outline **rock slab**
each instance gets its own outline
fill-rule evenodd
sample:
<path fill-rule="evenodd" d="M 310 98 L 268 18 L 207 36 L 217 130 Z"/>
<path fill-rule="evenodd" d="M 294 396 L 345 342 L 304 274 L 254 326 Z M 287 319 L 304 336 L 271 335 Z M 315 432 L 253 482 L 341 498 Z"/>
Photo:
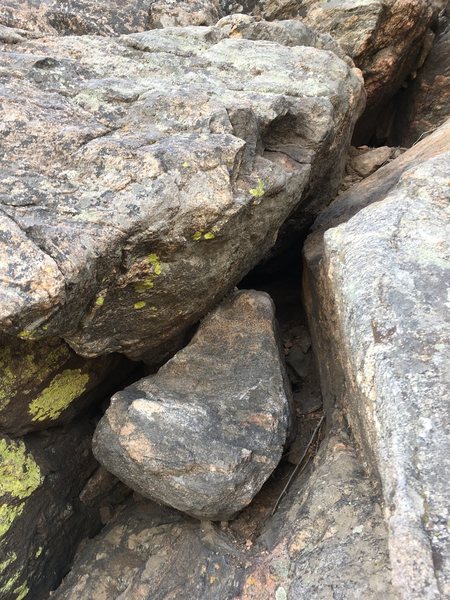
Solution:
<path fill-rule="evenodd" d="M 279 349 L 273 303 L 266 293 L 240 290 L 234 293 L 203 321 L 190 344 L 160 369 L 157 374 L 143 379 L 113 397 L 111 405 L 97 427 L 93 442 L 94 454 L 105 467 L 132 488 L 145 496 L 162 502 L 200 519 L 227 520 L 248 505 L 278 464 L 292 426 L 290 390 Z"/>
<path fill-rule="evenodd" d="M 0 331 L 29 339 L 63 337 L 79 355 L 90 357 L 116 352 L 161 363 L 166 355 L 181 347 L 186 332 L 219 301 L 273 247 L 282 224 L 297 207 L 307 225 L 337 188 L 353 126 L 364 100 L 359 73 L 331 52 L 305 45 L 290 47 L 271 41 L 234 39 L 221 27 L 164 28 L 119 38 L 67 36 L 5 44 L 0 55 L 2 156 L 0 162 L 0 278 Z"/>
<path fill-rule="evenodd" d="M 394 587 L 401 598 L 423 600 L 450 596 L 450 550 L 449 517 L 450 439 L 446 426 L 450 416 L 450 381 L 448 369 L 450 358 L 450 326 L 448 296 L 448 282 L 450 278 L 450 196 L 448 176 L 450 165 L 450 121 L 431 136 L 344 194 L 320 216 L 316 224 L 317 231 L 308 238 L 305 248 L 305 302 L 308 310 L 314 348 L 319 359 L 325 404 L 330 412 L 336 402 L 343 408 L 368 465 L 379 478 L 384 498 Z"/>

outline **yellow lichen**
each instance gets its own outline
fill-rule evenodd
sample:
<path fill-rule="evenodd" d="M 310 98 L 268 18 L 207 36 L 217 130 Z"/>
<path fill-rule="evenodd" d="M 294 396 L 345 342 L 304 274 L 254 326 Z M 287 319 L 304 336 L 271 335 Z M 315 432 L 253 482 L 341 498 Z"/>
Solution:
<path fill-rule="evenodd" d="M 259 198 L 263 196 L 265 192 L 264 188 L 264 184 L 263 180 L 259 179 L 256 188 L 249 189 L 249 193 L 253 196 Z"/>
<path fill-rule="evenodd" d="M 205 240 L 211 240 L 215 238 L 215 234 L 211 232 L 206 232 L 208 233 L 205 233 L 203 237 L 204 237 Z"/>
<path fill-rule="evenodd" d="M 36 552 L 35 554 L 35 558 L 39 558 L 43 551 L 43 547 L 41 545 Z"/>
<path fill-rule="evenodd" d="M 200 240 L 202 236 L 202 232 L 201 231 L 197 231 L 192 235 L 192 239 L 195 241 L 196 241 Z"/>
<path fill-rule="evenodd" d="M 162 271 L 162 266 L 159 259 L 158 254 L 152 253 L 146 257 L 146 261 L 151 268 L 151 272 L 146 278 L 139 282 L 134 286 L 136 292 L 141 293 L 145 292 L 151 289 L 153 289 L 154 285 L 155 278 L 161 275 Z"/>
<path fill-rule="evenodd" d="M 142 301 L 141 301 L 134 303 L 134 308 L 137 310 L 144 308 L 146 306 L 146 302 Z"/>
<path fill-rule="evenodd" d="M 39 421 L 58 418 L 63 411 L 77 398 L 82 395 L 89 380 L 89 375 L 81 372 L 81 369 L 66 369 L 54 377 L 49 386 L 44 389 L 39 396 L 34 399 L 30 404 L 29 411 L 34 420 Z"/>
<path fill-rule="evenodd" d="M 96 299 L 95 304 L 100 307 L 103 306 L 104 302 L 105 299 L 103 295 L 99 295 Z"/>
<path fill-rule="evenodd" d="M 9 441 L 0 437 L 0 538 L 7 532 L 15 518 L 19 516 L 23 511 L 24 505 L 22 501 L 31 495 L 39 486 L 41 482 L 41 475 L 39 467 L 34 460 L 31 454 L 27 452 L 25 445 L 22 441 Z"/>

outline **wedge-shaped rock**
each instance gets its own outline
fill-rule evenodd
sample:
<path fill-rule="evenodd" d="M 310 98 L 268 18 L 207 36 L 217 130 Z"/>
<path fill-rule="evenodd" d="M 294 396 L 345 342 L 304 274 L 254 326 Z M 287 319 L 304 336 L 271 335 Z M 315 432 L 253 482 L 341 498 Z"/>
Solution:
<path fill-rule="evenodd" d="M 337 188 L 352 128 L 364 101 L 359 73 L 328 51 L 305 46 L 289 47 L 272 42 L 229 38 L 225 28 L 192 27 L 159 30 L 112 39 L 97 37 L 51 37 L 39 42 L 20 42 L 0 54 L 3 81 L 0 104 L 2 135 L 0 204 L 4 220 L 0 240 L 1 288 L 0 331 L 32 338 L 64 337 L 79 355 L 92 356 L 118 351 L 137 357 L 161 360 L 164 352 L 179 346 L 186 331 L 213 307 L 272 247 L 282 224 L 297 206 L 301 206 L 299 221 L 307 224 Z"/>
<path fill-rule="evenodd" d="M 450 277 L 450 192 L 448 175 L 450 168 L 450 124 L 446 126 L 339 198 L 317 221 L 318 231 L 308 239 L 305 250 L 306 266 L 305 294 L 315 350 L 319 358 L 325 403 L 330 411 L 336 400 L 341 404 L 368 463 L 381 481 L 390 536 L 390 556 L 394 585 L 403 599 L 436 599 L 450 596 L 450 547 L 449 520 L 450 438 L 447 425 L 450 417 L 450 327 L 448 293 Z"/>
<path fill-rule="evenodd" d="M 273 303 L 267 294 L 253 291 L 240 291 L 233 294 L 203 321 L 191 343 L 160 369 L 156 375 L 145 378 L 114 396 L 110 407 L 98 425 L 94 438 L 94 454 L 104 466 L 128 485 L 145 496 L 158 500 L 198 518 L 214 520 L 230 518 L 249 503 L 278 464 L 291 427 L 290 391 L 278 345 Z"/>

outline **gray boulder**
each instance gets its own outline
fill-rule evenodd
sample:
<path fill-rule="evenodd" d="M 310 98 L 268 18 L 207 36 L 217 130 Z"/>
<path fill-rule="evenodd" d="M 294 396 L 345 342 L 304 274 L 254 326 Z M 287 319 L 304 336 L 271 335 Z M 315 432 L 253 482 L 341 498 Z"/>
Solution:
<path fill-rule="evenodd" d="M 262 292 L 240 291 L 234 293 L 203 321 L 190 344 L 161 368 L 157 374 L 143 379 L 113 397 L 111 405 L 97 427 L 93 442 L 93 450 L 96 457 L 107 469 L 132 488 L 147 497 L 160 501 L 200 519 L 227 520 L 248 505 L 278 464 L 292 426 L 290 389 L 282 362 L 277 335 L 273 303 L 268 295 Z"/>
<path fill-rule="evenodd" d="M 180 346 L 188 329 L 213 307 L 274 245 L 281 225 L 297 207 L 297 226 L 305 228 L 338 187 L 353 126 L 364 101 L 359 73 L 330 52 L 308 46 L 288 47 L 272 42 L 229 38 L 225 28 L 192 27 L 158 30 L 112 39 L 97 37 L 49 37 L 39 41 L 19 41 L 0 54 L 5 70 L 0 106 L 3 154 L 0 161 L 2 226 L 0 241 L 0 331 L 29 339 L 63 337 L 78 354 L 91 357 L 116 351 L 160 363 L 167 354 Z"/>
<path fill-rule="evenodd" d="M 394 587 L 402 598 L 420 600 L 450 596 L 450 553 L 449 516 L 450 440 L 446 426 L 450 416 L 450 383 L 448 369 L 450 354 L 450 323 L 448 311 L 448 284 L 450 273 L 449 183 L 450 151 L 450 122 L 409 151 L 344 194 L 318 218 L 315 232 L 308 238 L 305 248 L 305 298 L 315 351 L 319 359 L 325 404 L 330 412 L 336 403 L 342 407 L 370 468 L 379 478 L 384 498 Z"/>

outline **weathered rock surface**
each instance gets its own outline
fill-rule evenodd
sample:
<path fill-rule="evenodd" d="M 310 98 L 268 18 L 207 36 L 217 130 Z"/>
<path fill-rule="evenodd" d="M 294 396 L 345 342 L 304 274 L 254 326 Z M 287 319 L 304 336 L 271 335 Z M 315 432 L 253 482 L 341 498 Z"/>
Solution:
<path fill-rule="evenodd" d="M 450 593 L 450 537 L 448 529 L 449 515 L 450 441 L 446 427 L 450 412 L 448 283 L 450 274 L 449 187 L 450 147 L 450 122 L 391 163 L 344 194 L 320 216 L 316 223 L 317 231 L 308 238 L 305 248 L 306 271 L 305 292 L 315 350 L 319 358 L 324 401 L 329 410 L 337 402 L 341 405 L 370 467 L 379 476 L 384 497 L 394 586 L 401 597 L 409 600 L 448 597 Z"/>
<path fill-rule="evenodd" d="M 441 125 L 450 117 L 450 9 L 448 9 L 448 18 L 437 37 L 425 63 L 401 100 L 403 104 L 400 108 L 401 113 L 397 117 L 402 120 L 403 130 L 400 134 L 401 143 L 405 145 L 410 146 Z"/>
<path fill-rule="evenodd" d="M 223 16 L 218 0 L 153 0 L 151 4 L 150 13 L 150 22 L 152 27 L 194 26 L 213 25 Z"/>
<path fill-rule="evenodd" d="M 0 438 L 0 597 L 5 600 L 17 600 L 42 598 L 59 583 L 69 567 L 78 544 L 85 537 L 95 534 L 100 526 L 98 506 L 94 503 L 87 505 L 79 502 L 78 496 L 97 464 L 90 451 L 92 427 L 89 423 L 78 421 L 66 428 L 58 428 L 14 440 L 6 437 Z"/>
<path fill-rule="evenodd" d="M 95 359 L 84 359 L 76 355 L 67 344 L 59 340 L 51 340 L 47 342 L 32 342 L 10 339 L 4 339 L 0 347 L 0 434 L 15 436 L 23 435 L 29 432 L 69 422 L 87 406 L 95 401 L 99 402 L 107 396 L 133 366 L 115 354 Z"/>
<path fill-rule="evenodd" d="M 288 47 L 269 42 L 227 38 L 224 28 L 167 28 L 115 39 L 96 37 L 54 37 L 6 46 L 0 56 L 3 81 L 1 111 L 2 162 L 0 274 L 4 282 L 1 289 L 0 330 L 33 338 L 62 337 L 81 355 L 93 356 L 116 351 L 161 361 L 166 351 L 179 347 L 186 330 L 215 305 L 274 244 L 280 226 L 298 205 L 306 224 L 338 187 L 349 139 L 363 100 L 359 74 L 331 53 L 310 47 Z"/>
<path fill-rule="evenodd" d="M 270 21 L 277 20 L 302 18 L 304 23 L 316 31 L 331 34 L 355 63 L 363 72 L 367 94 L 367 109 L 356 130 L 356 140 L 358 144 L 368 142 L 377 125 L 377 116 L 382 108 L 399 89 L 407 77 L 422 65 L 429 50 L 433 37 L 431 29 L 438 14 L 443 6 L 443 2 L 431 2 L 427 0 L 333 0 L 325 2 L 321 0 L 257 0 L 246 2 L 230 2 L 223 0 L 222 5 L 225 12 L 246 12 Z"/>
<path fill-rule="evenodd" d="M 145 496 L 162 502 L 198 518 L 213 520 L 227 520 L 248 505 L 278 464 L 292 425 L 290 389 L 280 353 L 273 304 L 267 293 L 240 291 L 234 293 L 203 321 L 191 343 L 161 368 L 157 374 L 143 379 L 113 397 L 111 405 L 97 427 L 93 442 L 93 453 L 106 468 L 133 489 Z"/>
<path fill-rule="evenodd" d="M 319 451 L 311 478 L 306 486 L 300 481 L 294 483 L 263 535 L 253 541 L 237 536 L 229 529 L 221 530 L 213 525 L 190 520 L 176 511 L 159 507 L 148 501 L 131 504 L 78 553 L 73 568 L 54 595 L 55 600 L 77 600 L 81 598 L 156 599 L 200 598 L 210 600 L 240 599 L 271 600 L 275 598 L 300 598 L 329 599 L 334 592 L 335 597 L 379 599 L 396 597 L 392 590 L 387 545 L 387 530 L 383 520 L 377 492 L 362 469 L 351 440 L 344 431 L 336 429 Z"/>
<path fill-rule="evenodd" d="M 433 35 L 430 28 L 437 14 L 437 10 L 431 3 L 421 0 L 354 0 L 322 2 L 321 0 L 307 0 L 302 5 L 305 15 L 305 22 L 313 28 L 332 34 L 363 73 L 367 95 L 367 108 L 355 131 L 356 143 L 366 143 L 377 127 L 377 118 L 381 110 L 389 100 L 400 88 L 405 79 L 422 64 L 429 50 Z"/>
<path fill-rule="evenodd" d="M 9 27 L 47 34 L 73 34 L 77 35 L 92 34 L 108 35 L 133 33 L 149 29 L 151 25 L 149 15 L 149 11 L 153 0 L 2 0 L 0 7 L 0 24 Z"/>
<path fill-rule="evenodd" d="M 299 480 L 295 483 L 259 541 L 265 550 L 253 560 L 253 564 L 247 571 L 240 598 L 247 600 L 267 600 L 275 598 L 310 598 L 316 600 L 327 600 L 331 598 L 366 598 L 372 600 L 397 598 L 391 584 L 391 574 L 388 555 L 387 530 L 383 517 L 378 494 L 371 480 L 364 471 L 354 444 L 345 431 L 339 427 L 332 430 L 316 457 L 312 474 L 306 483 Z"/>
<path fill-rule="evenodd" d="M 177 511 L 159 506 L 150 501 L 141 501 L 132 503 L 93 540 L 88 543 L 77 555 L 73 568 L 53 595 L 53 600 L 78 600 L 82 598 L 108 598 L 144 600 L 150 597 L 156 600 L 177 599 L 181 597 L 198 598 L 209 600 L 232 597 L 232 593 L 239 590 L 239 575 L 244 569 L 242 548 L 234 544 L 234 540 L 211 524 L 191 520 Z"/>

